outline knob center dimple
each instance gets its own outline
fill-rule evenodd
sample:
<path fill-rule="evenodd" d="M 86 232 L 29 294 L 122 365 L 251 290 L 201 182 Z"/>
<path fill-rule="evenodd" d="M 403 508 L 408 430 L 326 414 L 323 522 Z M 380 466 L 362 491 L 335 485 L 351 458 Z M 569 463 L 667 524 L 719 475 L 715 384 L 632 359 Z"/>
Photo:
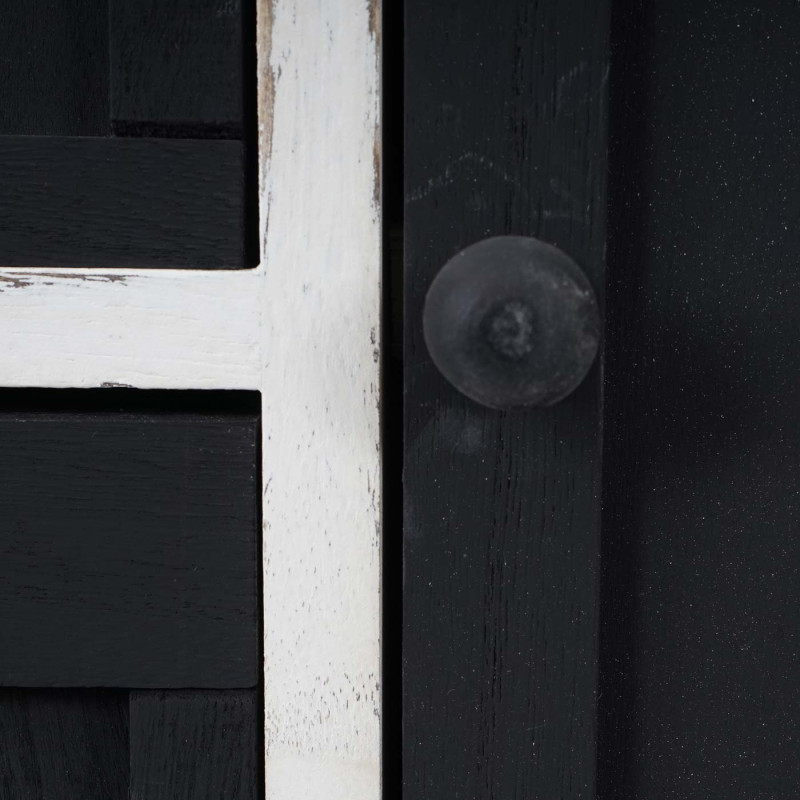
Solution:
<path fill-rule="evenodd" d="M 482 327 L 487 341 L 493 351 L 503 358 L 513 361 L 519 361 L 526 357 L 535 347 L 535 336 L 536 330 L 534 314 L 528 305 L 517 300 L 512 300 L 501 304 L 490 311 L 484 319 Z"/>

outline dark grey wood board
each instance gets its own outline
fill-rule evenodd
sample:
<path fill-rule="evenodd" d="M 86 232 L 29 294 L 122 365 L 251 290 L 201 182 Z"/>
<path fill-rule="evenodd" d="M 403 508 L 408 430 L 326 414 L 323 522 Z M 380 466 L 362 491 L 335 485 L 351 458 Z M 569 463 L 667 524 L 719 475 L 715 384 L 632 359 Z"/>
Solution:
<path fill-rule="evenodd" d="M 597 628 L 600 511 L 601 385 L 598 365 L 574 394 L 552 409 L 507 413 L 487 410 L 468 401 L 447 384 L 430 361 L 421 335 L 424 294 L 439 268 L 459 250 L 485 237 L 506 234 L 535 236 L 561 248 L 585 269 L 601 298 L 604 284 L 609 1 L 503 0 L 488 4 L 479 0 L 405 0 L 405 353 L 403 777 L 405 800 L 432 798 L 548 800 L 595 797 Z"/>
<path fill-rule="evenodd" d="M 141 691 L 90 689 L 15 689 L 0 689 L 0 800 L 205 800 L 258 800 L 262 795 L 260 690 Z"/>
<path fill-rule="evenodd" d="M 130 698 L 130 767 L 131 771 L 130 800 L 257 800 L 260 753 L 259 712 L 261 693 L 255 690 L 237 691 L 133 691 Z"/>
<path fill-rule="evenodd" d="M 108 0 L 3 0 L 0 16 L 0 134 L 104 136 L 110 134 Z"/>
<path fill-rule="evenodd" d="M 799 644 L 800 570 L 798 436 L 800 429 L 800 358 L 798 354 L 800 170 L 798 155 L 800 18 L 796 3 L 780 0 L 761 4 L 736 0 L 659 0 L 642 4 L 619 3 L 613 26 L 611 201 L 606 380 L 602 696 L 600 795 L 604 800 L 790 800 L 800 792 L 800 671 Z"/>
<path fill-rule="evenodd" d="M 252 687 L 259 684 L 258 582 L 260 569 L 258 435 L 258 415 L 5 413 L 0 420 L 0 686 L 114 686 L 148 688 L 195 687 Z"/>
<path fill-rule="evenodd" d="M 129 773 L 128 692 L 116 690 L 74 690 L 0 689 L 0 800 L 128 800 Z"/>
<path fill-rule="evenodd" d="M 193 137 L 242 138 L 243 80 L 243 5 L 241 0 L 110 0 L 110 41 L 112 116 L 115 133 L 126 134 L 186 128 L 193 132 Z M 251 3 L 244 2 L 249 12 Z"/>
<path fill-rule="evenodd" d="M 0 163 L 4 169 L 0 188 L 0 264 L 7 266 L 239 268 L 248 265 L 243 150 L 240 142 L 150 139 L 111 139 L 72 137 L 0 137 Z"/>

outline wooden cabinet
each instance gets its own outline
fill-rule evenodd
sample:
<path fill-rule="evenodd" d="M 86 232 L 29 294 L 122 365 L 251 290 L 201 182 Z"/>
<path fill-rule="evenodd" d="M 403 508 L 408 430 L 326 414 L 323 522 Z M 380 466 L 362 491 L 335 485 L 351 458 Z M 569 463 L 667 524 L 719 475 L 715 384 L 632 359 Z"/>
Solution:
<path fill-rule="evenodd" d="M 436 0 L 130 0 L 8 2 L 0 35 L 0 748 L 0 800 L 297 800 L 554 800 L 790 800 L 800 788 L 797 632 L 797 308 L 796 8 L 786 1 Z M 595 361 L 575 390 L 549 406 L 511 408 L 469 400 L 442 375 L 425 343 L 425 299 L 438 272 L 468 247 L 495 237 L 523 237 L 557 248 L 586 277 L 572 283 L 593 298 Z M 515 341 L 515 369 L 535 358 L 541 319 L 509 295 L 512 312 L 497 324 Z"/>

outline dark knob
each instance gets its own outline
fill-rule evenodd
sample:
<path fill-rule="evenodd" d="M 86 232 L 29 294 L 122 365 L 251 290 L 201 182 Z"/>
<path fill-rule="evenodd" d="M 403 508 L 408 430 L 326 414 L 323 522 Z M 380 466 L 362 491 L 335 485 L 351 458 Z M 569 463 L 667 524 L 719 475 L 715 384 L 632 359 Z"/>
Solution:
<path fill-rule="evenodd" d="M 423 321 L 425 341 L 433 361 L 446 379 L 465 395 L 481 404 L 498 409 L 551 405 L 571 393 L 584 379 L 597 353 L 600 336 L 600 319 L 596 298 L 586 275 L 572 259 L 555 247 L 530 237 L 507 236 L 486 239 L 461 251 L 443 266 L 431 285 L 426 298 Z"/>

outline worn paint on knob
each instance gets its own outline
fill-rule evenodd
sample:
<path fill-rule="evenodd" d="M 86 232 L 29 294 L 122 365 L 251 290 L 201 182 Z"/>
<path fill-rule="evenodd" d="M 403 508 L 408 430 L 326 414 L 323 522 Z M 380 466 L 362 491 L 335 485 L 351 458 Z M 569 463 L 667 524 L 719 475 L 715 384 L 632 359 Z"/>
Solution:
<path fill-rule="evenodd" d="M 445 264 L 430 286 L 426 299 L 423 321 L 425 340 L 431 357 L 445 378 L 466 396 L 479 403 L 497 409 L 553 405 L 576 389 L 589 371 L 599 348 L 601 325 L 596 296 L 583 270 L 566 254 L 551 245 L 530 237 L 506 236 L 483 240 L 461 251 Z"/>

